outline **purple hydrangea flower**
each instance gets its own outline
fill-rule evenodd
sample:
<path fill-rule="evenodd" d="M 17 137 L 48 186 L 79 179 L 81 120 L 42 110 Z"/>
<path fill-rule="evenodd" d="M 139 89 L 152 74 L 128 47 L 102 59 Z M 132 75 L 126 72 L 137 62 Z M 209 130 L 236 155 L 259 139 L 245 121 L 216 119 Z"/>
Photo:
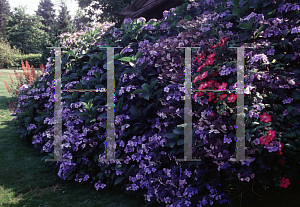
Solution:
<path fill-rule="evenodd" d="M 233 24 L 234 23 L 228 22 L 226 25 L 227 29 L 231 28 Z"/>
<path fill-rule="evenodd" d="M 259 145 L 260 143 L 259 139 L 257 137 L 253 142 L 255 145 Z"/>
<path fill-rule="evenodd" d="M 31 125 L 27 127 L 27 130 L 36 129 L 37 128 L 35 124 L 29 124 Z"/>
<path fill-rule="evenodd" d="M 284 99 L 283 102 L 283 104 L 291 103 L 293 100 L 293 98 L 287 98 L 289 99 Z"/>
<path fill-rule="evenodd" d="M 270 50 L 268 50 L 267 55 L 274 55 L 275 49 L 274 48 L 270 48 Z"/>
<path fill-rule="evenodd" d="M 224 138 L 224 143 L 226 143 L 230 144 L 232 141 L 232 139 L 231 138 L 227 138 L 227 135 L 225 133 Z"/>
<path fill-rule="evenodd" d="M 300 33 L 300 26 L 298 27 L 296 27 L 292 28 L 291 34 L 298 33 Z"/>

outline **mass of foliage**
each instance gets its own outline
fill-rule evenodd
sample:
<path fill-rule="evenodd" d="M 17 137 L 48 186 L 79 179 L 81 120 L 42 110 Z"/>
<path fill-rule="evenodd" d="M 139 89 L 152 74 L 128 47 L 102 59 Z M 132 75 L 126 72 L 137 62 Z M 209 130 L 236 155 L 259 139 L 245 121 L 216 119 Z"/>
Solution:
<path fill-rule="evenodd" d="M 2 39 L 6 37 L 6 25 L 8 18 L 10 14 L 10 6 L 7 0 L 0 0 L 0 39 Z"/>
<path fill-rule="evenodd" d="M 85 32 L 63 35 L 62 46 L 71 48 L 62 55 L 62 89 L 105 89 L 107 85 L 107 55 L 105 46 L 115 47 L 115 61 L 115 158 L 125 160 L 101 162 L 97 159 L 106 159 L 106 108 L 107 98 L 105 92 L 62 92 L 62 149 L 63 159 L 72 159 L 70 161 L 49 162 L 57 169 L 59 178 L 81 182 L 92 182 L 97 190 L 113 185 L 120 185 L 126 192 L 145 197 L 148 204 L 158 202 L 165 206 L 234 206 L 228 192 L 243 192 L 255 183 L 268 187 L 286 188 L 290 185 L 299 185 L 300 155 L 300 132 L 299 128 L 300 108 L 300 98 L 299 39 L 300 28 L 299 15 L 299 3 L 281 0 L 275 2 L 269 0 L 227 1 L 199 0 L 164 12 L 164 18 L 159 20 L 153 19 L 146 22 L 144 18 L 134 19 L 125 19 L 120 29 L 105 23 L 96 29 L 89 29 Z M 24 85 L 19 89 L 18 108 L 15 112 L 18 130 L 22 139 L 30 142 L 44 154 L 45 158 L 53 158 L 54 144 L 54 94 L 55 54 L 52 50 L 43 76 L 31 85 Z M 225 89 L 234 90 L 237 86 L 236 49 L 231 47 L 249 46 L 253 48 L 245 48 L 245 135 L 246 155 L 252 161 L 228 161 L 235 157 L 236 147 L 236 92 L 219 91 Z M 185 50 L 175 47 L 200 47 L 192 51 L 192 90 L 214 89 L 218 92 L 192 92 L 193 126 L 193 158 L 202 160 L 185 162 L 175 161 L 184 156 L 184 144 L 183 127 L 177 126 L 184 123 L 184 102 L 185 98 L 184 79 Z"/>
<path fill-rule="evenodd" d="M 17 46 L 11 47 L 11 46 L 7 40 L 4 39 L 0 40 L 0 68 L 5 68 L 13 66 L 13 67 L 18 63 L 16 62 L 14 57 L 20 55 L 21 57 L 21 52 L 20 50 L 15 47 Z"/>

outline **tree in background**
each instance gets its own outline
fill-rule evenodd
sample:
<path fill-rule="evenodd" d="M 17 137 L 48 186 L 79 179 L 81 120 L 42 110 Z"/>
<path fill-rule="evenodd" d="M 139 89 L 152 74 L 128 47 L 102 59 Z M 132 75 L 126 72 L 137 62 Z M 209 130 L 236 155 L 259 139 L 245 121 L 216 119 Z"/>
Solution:
<path fill-rule="evenodd" d="M 10 6 L 7 0 L 0 0 L 0 39 L 5 39 L 6 37 L 6 24 L 8 19 L 11 14 L 10 10 Z"/>
<path fill-rule="evenodd" d="M 75 28 L 71 19 L 71 17 L 68 10 L 65 2 L 63 1 L 61 1 L 61 11 L 60 9 L 59 14 L 56 20 L 56 23 L 57 27 L 53 27 L 53 29 L 56 29 L 58 34 L 58 36 L 63 33 L 65 33 L 69 32 L 70 33 L 74 33 L 76 29 Z"/>
<path fill-rule="evenodd" d="M 101 23 L 108 22 L 117 23 L 121 21 L 122 17 L 120 14 L 123 8 L 131 4 L 136 0 L 94 0 L 96 1 L 88 0 L 76 0 L 78 3 L 80 8 L 83 9 L 86 15 L 89 16 L 89 21 L 91 21 L 95 20 L 95 22 Z M 100 12 L 95 14 L 94 10 L 95 11 L 102 11 Z"/>
<path fill-rule="evenodd" d="M 49 56 L 50 49 L 46 47 L 52 47 L 57 39 L 56 32 L 51 29 L 55 26 L 52 26 L 56 23 L 55 20 L 55 16 L 56 18 L 55 12 L 54 5 L 51 0 L 41 0 L 39 4 L 38 9 L 36 12 L 36 16 L 44 18 L 41 21 L 44 26 L 44 30 L 45 32 L 43 36 L 41 38 L 41 47 L 42 55 L 41 62 L 45 65 Z"/>
<path fill-rule="evenodd" d="M 52 0 L 41 0 L 39 4 L 38 9 L 36 12 L 36 16 L 44 17 L 43 18 L 43 20 L 41 20 L 42 24 L 45 26 L 44 30 L 45 32 L 49 32 L 51 28 L 50 28 L 51 26 L 54 22 L 55 18 L 55 14 L 54 5 L 51 1 Z"/>
<path fill-rule="evenodd" d="M 15 8 L 12 14 L 9 18 L 7 22 L 7 38 L 11 45 L 15 46 L 21 50 L 25 54 L 35 54 L 42 53 L 41 48 L 41 40 L 45 32 L 43 31 L 44 27 L 41 22 L 41 18 L 34 15 L 30 15 L 25 13 L 25 7 L 20 6 Z"/>

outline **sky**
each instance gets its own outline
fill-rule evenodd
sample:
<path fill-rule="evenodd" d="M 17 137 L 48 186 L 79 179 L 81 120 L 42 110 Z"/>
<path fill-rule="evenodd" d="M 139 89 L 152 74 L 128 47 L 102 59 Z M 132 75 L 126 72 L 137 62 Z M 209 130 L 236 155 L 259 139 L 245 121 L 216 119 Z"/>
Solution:
<path fill-rule="evenodd" d="M 9 3 L 12 11 L 14 7 L 23 6 L 27 6 L 26 11 L 26 13 L 31 15 L 35 15 L 35 11 L 39 10 L 38 9 L 38 6 L 41 0 L 27 0 L 23 1 L 17 0 L 8 0 Z M 69 13 L 72 17 L 72 19 L 73 19 L 75 15 L 78 8 L 78 2 L 74 0 L 65 0 L 66 2 L 67 8 L 69 12 Z M 60 0 L 52 0 L 53 5 L 54 3 L 54 8 L 56 12 L 56 15 L 58 15 L 60 8 Z"/>

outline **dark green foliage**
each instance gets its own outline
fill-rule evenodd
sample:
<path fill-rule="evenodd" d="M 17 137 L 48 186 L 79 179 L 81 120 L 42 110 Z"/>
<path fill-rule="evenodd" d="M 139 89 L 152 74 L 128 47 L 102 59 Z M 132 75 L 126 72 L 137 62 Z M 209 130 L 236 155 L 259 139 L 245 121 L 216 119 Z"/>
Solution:
<path fill-rule="evenodd" d="M 0 39 L 6 38 L 6 24 L 10 14 L 11 14 L 10 11 L 10 6 L 8 1 L 6 0 L 0 0 Z"/>
<path fill-rule="evenodd" d="M 31 54 L 29 53 L 36 54 L 42 52 L 41 47 L 41 39 L 45 32 L 42 30 L 43 28 L 40 17 L 29 15 L 25 13 L 25 7 L 17 7 L 8 21 L 7 26 L 7 34 L 8 34 L 7 38 L 11 45 L 15 46 L 21 50 L 25 54 Z"/>
<path fill-rule="evenodd" d="M 72 33 L 75 32 L 75 29 L 71 20 L 71 15 L 70 17 L 69 12 L 66 3 L 63 1 L 62 0 L 61 4 L 58 17 L 57 18 L 55 23 L 57 26 L 57 30 L 58 34 L 66 33 L 68 32 Z"/>
<path fill-rule="evenodd" d="M 36 12 L 36 16 L 44 17 L 43 18 L 43 20 L 41 20 L 42 24 L 45 26 L 44 29 L 44 30 L 46 33 L 50 31 L 50 27 L 53 23 L 54 25 L 55 15 L 54 5 L 51 0 L 41 0 L 39 4 L 38 9 Z"/>

